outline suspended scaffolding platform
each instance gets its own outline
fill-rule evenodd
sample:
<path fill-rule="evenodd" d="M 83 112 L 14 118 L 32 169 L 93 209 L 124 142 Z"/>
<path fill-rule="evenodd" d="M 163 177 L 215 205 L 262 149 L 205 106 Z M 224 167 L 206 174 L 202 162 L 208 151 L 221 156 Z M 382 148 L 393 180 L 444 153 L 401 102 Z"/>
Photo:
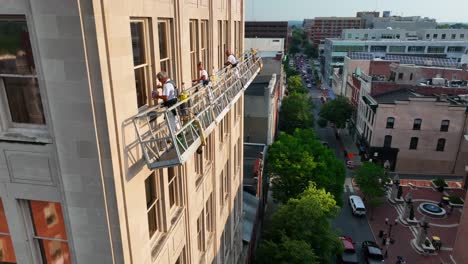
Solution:
<path fill-rule="evenodd" d="M 152 170 L 179 165 L 190 159 L 200 146 L 205 145 L 206 138 L 236 102 L 244 91 L 258 74 L 262 66 L 261 58 L 257 58 L 251 52 L 245 54 L 237 66 L 221 70 L 211 77 L 211 82 L 206 86 L 199 84 L 182 91 L 186 98 L 169 108 L 158 106 L 152 107 L 140 113 L 133 118 L 133 122 L 141 149 L 148 167 Z"/>

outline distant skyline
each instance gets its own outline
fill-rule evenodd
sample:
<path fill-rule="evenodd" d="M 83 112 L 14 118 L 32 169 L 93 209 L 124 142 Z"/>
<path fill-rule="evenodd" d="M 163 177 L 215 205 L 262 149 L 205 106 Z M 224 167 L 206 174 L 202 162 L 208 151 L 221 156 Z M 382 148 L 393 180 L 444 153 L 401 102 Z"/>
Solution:
<path fill-rule="evenodd" d="M 245 0 L 245 21 L 277 21 L 302 20 L 305 18 L 310 18 L 328 16 L 355 16 L 357 11 L 380 11 L 381 16 L 383 11 L 391 11 L 391 15 L 412 16 L 417 16 L 434 18 L 439 22 L 468 22 L 468 0 L 328 0 L 324 1 L 312 0 Z"/>

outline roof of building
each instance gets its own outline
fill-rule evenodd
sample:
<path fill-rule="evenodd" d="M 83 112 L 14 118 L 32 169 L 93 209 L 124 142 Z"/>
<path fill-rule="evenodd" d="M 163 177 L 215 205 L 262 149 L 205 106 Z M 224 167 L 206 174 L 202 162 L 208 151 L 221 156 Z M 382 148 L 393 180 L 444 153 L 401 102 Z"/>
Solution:
<path fill-rule="evenodd" d="M 270 76 L 271 79 L 271 75 L 274 74 L 280 75 L 282 66 L 282 62 L 279 59 L 271 57 L 262 57 L 262 62 L 263 66 L 261 71 L 258 76 Z"/>
<path fill-rule="evenodd" d="M 372 97 L 380 104 L 393 104 L 397 101 L 407 101 L 412 97 L 418 97 L 422 96 L 406 88 L 401 89 L 384 93 Z"/>
<path fill-rule="evenodd" d="M 259 199 L 255 196 L 249 193 L 244 191 L 243 194 L 243 212 L 242 216 L 243 236 L 243 241 L 250 242 L 250 241 L 252 237 L 253 227 L 254 227 L 257 216 L 257 212 L 259 201 Z"/>
<path fill-rule="evenodd" d="M 402 55 L 386 54 L 385 57 L 379 56 L 375 54 L 366 52 L 349 52 L 347 56 L 351 59 L 358 60 L 376 60 L 397 61 L 403 64 L 409 64 L 429 66 L 448 67 L 457 67 L 458 63 L 455 59 L 445 58 L 426 57 L 418 56 L 410 56 Z"/>
<path fill-rule="evenodd" d="M 245 21 L 245 37 L 248 38 L 286 38 L 288 29 L 288 22 L 284 21 Z"/>
<path fill-rule="evenodd" d="M 244 144 L 244 149 L 243 176 L 244 174 L 243 183 L 243 188 L 248 191 L 252 193 L 256 193 L 257 181 L 253 178 L 255 177 L 254 173 L 256 160 L 260 157 L 260 153 L 264 151 L 264 146 L 262 145 Z"/>

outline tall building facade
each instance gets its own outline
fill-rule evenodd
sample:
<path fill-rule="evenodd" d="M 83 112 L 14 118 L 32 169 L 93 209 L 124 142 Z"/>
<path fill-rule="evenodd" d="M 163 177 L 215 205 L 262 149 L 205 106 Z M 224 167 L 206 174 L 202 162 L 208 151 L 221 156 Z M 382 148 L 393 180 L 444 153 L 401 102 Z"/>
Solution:
<path fill-rule="evenodd" d="M 363 21 L 361 18 L 349 17 L 316 17 L 310 25 L 310 29 L 306 29 L 309 39 L 313 44 L 317 45 L 323 44 L 326 38 L 336 38 L 340 37 L 344 29 L 358 29 L 363 27 Z"/>
<path fill-rule="evenodd" d="M 0 4 L 0 38 L 9 41 L 0 41 L 0 196 L 0 263 L 237 263 L 242 247 L 242 214 L 243 92 L 260 69 L 261 59 L 242 55 L 236 69 L 216 72 L 224 66 L 225 49 L 239 55 L 243 49 L 244 23 L 244 0 L 134 1 L 52 1 L 48 0 L 28 1 L 5 1 Z M 166 71 L 179 91 L 188 98 L 168 108 L 160 105 L 161 101 L 150 99 L 158 83 L 158 71 Z M 197 61 L 202 62 L 212 78 L 211 86 L 190 87 L 191 80 L 198 77 Z"/>

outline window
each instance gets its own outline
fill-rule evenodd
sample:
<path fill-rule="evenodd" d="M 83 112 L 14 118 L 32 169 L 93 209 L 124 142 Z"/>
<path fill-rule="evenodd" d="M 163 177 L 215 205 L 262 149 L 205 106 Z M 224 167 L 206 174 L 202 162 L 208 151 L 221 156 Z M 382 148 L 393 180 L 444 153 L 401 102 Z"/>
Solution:
<path fill-rule="evenodd" d="M 441 37 L 442 39 L 446 39 L 446 34 L 442 34 Z"/>
<path fill-rule="evenodd" d="M 205 215 L 203 209 L 200 215 L 197 220 L 197 247 L 199 251 L 204 252 L 205 250 L 205 234 L 204 217 Z"/>
<path fill-rule="evenodd" d="M 167 168 L 168 175 L 169 203 L 171 210 L 178 206 L 182 206 L 180 187 L 181 189 L 181 184 L 179 174 L 179 169 L 175 167 L 169 167 L 171 168 Z"/>
<path fill-rule="evenodd" d="M 433 39 L 437 39 L 438 38 L 438 34 L 433 34 Z"/>
<path fill-rule="evenodd" d="M 224 36 L 223 45 L 223 52 L 227 50 L 230 45 L 229 44 L 228 46 L 230 37 L 229 36 L 230 32 L 229 28 L 228 24 L 229 25 L 228 21 L 224 21 L 223 36 Z"/>
<path fill-rule="evenodd" d="M 421 130 L 422 119 L 414 119 L 413 128 L 413 130 Z"/>
<path fill-rule="evenodd" d="M 45 120 L 42 102 L 34 60 L 28 27 L 24 16 L 9 16 L 0 18 L 0 50 L 0 97 L 5 98 L 5 107 L 0 110 L 0 115 L 6 125 L 10 127 L 34 128 L 45 125 Z"/>
<path fill-rule="evenodd" d="M 464 52 L 465 48 L 462 46 L 449 46 L 447 49 L 447 53 L 460 53 Z"/>
<path fill-rule="evenodd" d="M 68 264 L 71 263 L 70 254 L 64 220 L 60 203 L 41 201 L 28 201 L 29 211 L 32 221 L 32 225 L 34 232 L 33 238 L 40 251 L 42 262 L 46 264 L 64 263 Z"/>
<path fill-rule="evenodd" d="M 0 263 L 16 263 L 16 259 L 12 241 L 11 238 L 7 221 L 6 216 L 1 198 L 0 200 Z"/>
<path fill-rule="evenodd" d="M 437 142 L 436 152 L 437 151 L 444 151 L 446 141 L 447 140 L 443 138 L 439 138 Z"/>
<path fill-rule="evenodd" d="M 413 72 L 412 74 L 411 72 L 410 77 L 409 79 L 412 80 L 413 78 Z"/>
<path fill-rule="evenodd" d="M 443 46 L 429 46 L 427 52 L 428 53 L 438 53 L 442 54 L 445 53 L 445 47 Z"/>
<path fill-rule="evenodd" d="M 392 140 L 392 136 L 390 135 L 386 135 L 384 138 L 384 147 L 386 148 L 390 148 L 391 146 Z"/>
<path fill-rule="evenodd" d="M 237 41 L 238 53 L 237 55 L 240 56 L 241 53 L 242 55 L 243 49 L 242 51 L 242 46 L 244 38 L 244 35 L 242 33 L 242 28 L 243 22 L 241 25 L 241 21 L 237 21 L 237 25 L 238 31 L 236 36 L 235 37 L 235 41 Z"/>
<path fill-rule="evenodd" d="M 395 52 L 402 53 L 406 51 L 406 47 L 404 46 L 390 46 L 389 48 L 389 52 Z"/>
<path fill-rule="evenodd" d="M 456 34 L 452 34 L 451 37 L 452 41 L 454 39 L 456 39 Z"/>
<path fill-rule="evenodd" d="M 161 71 L 167 72 L 170 78 L 174 80 L 176 79 L 174 67 L 173 62 L 173 49 L 172 51 L 173 43 L 173 38 L 172 21 L 168 19 L 158 20 L 158 27 L 159 49 L 159 53 L 160 67 Z"/>
<path fill-rule="evenodd" d="M 209 58 L 208 45 L 208 21 L 206 20 L 201 20 L 200 25 L 201 31 L 200 38 L 201 36 L 200 49 L 200 58 L 205 68 L 209 73 L 211 69 L 210 67 L 211 65 Z"/>
<path fill-rule="evenodd" d="M 191 69 L 192 79 L 195 79 L 199 77 L 197 64 L 199 60 L 198 59 L 198 53 L 197 51 L 199 50 L 198 45 L 199 39 L 198 28 L 198 24 L 197 20 L 190 20 L 189 24 L 190 42 L 190 49 Z"/>
<path fill-rule="evenodd" d="M 235 174 L 236 176 L 240 168 L 241 164 L 242 152 L 241 154 L 242 149 L 242 145 L 241 138 L 239 137 L 235 146 L 234 147 L 234 166 Z"/>
<path fill-rule="evenodd" d="M 147 209 L 147 213 L 149 233 L 149 237 L 152 238 L 164 231 L 163 230 L 162 225 L 162 220 L 161 218 L 163 210 L 163 206 L 161 194 L 160 176 L 154 171 L 145 181 L 145 188 Z"/>
<path fill-rule="evenodd" d="M 151 83 L 150 78 L 151 76 L 150 71 L 150 67 L 149 58 L 152 56 L 149 54 L 148 41 L 148 37 L 149 32 L 148 27 L 148 19 L 139 19 L 137 20 L 132 20 L 130 23 L 133 58 L 135 79 L 135 83 L 137 98 L 137 106 L 141 107 L 148 104 L 148 100 L 147 93 L 148 95 L 147 87 L 149 87 Z"/>
<path fill-rule="evenodd" d="M 206 145 L 203 152 L 204 152 L 204 156 L 205 164 L 208 165 L 213 159 L 213 137 L 211 133 L 206 139 Z"/>
<path fill-rule="evenodd" d="M 415 53 L 424 53 L 425 49 L 425 46 L 408 46 L 408 52 Z"/>
<path fill-rule="evenodd" d="M 449 131 L 448 130 L 450 121 L 448 120 L 442 120 L 441 124 L 440 131 L 445 132 Z"/>
<path fill-rule="evenodd" d="M 388 117 L 387 119 L 386 128 L 394 128 L 394 124 L 395 120 L 393 117 Z"/>
<path fill-rule="evenodd" d="M 417 149 L 418 141 L 418 137 L 411 137 L 409 149 Z"/>
<path fill-rule="evenodd" d="M 222 20 L 218 20 L 218 60 L 218 69 L 219 69 L 223 68 L 224 62 L 224 53 L 225 51 L 223 49 L 223 24 Z"/>
<path fill-rule="evenodd" d="M 196 185 L 198 186 L 202 179 L 204 174 L 204 157 L 203 153 L 195 153 L 194 156 L 194 162 L 196 177 Z"/>
<path fill-rule="evenodd" d="M 430 39 L 430 34 L 426 34 L 426 39 Z"/>
<path fill-rule="evenodd" d="M 398 73 L 398 80 L 402 80 L 404 75 L 403 73 Z"/>
<path fill-rule="evenodd" d="M 206 202 L 205 207 L 205 212 L 206 226 L 206 230 L 210 235 L 214 232 L 214 228 L 213 209 L 213 199 L 212 194 L 210 194 Z"/>
<path fill-rule="evenodd" d="M 465 35 L 464 34 L 460 34 L 460 39 L 464 39 Z"/>
<path fill-rule="evenodd" d="M 224 205 L 229 195 L 229 161 L 227 161 L 220 175 L 220 201 L 221 205 Z"/>

